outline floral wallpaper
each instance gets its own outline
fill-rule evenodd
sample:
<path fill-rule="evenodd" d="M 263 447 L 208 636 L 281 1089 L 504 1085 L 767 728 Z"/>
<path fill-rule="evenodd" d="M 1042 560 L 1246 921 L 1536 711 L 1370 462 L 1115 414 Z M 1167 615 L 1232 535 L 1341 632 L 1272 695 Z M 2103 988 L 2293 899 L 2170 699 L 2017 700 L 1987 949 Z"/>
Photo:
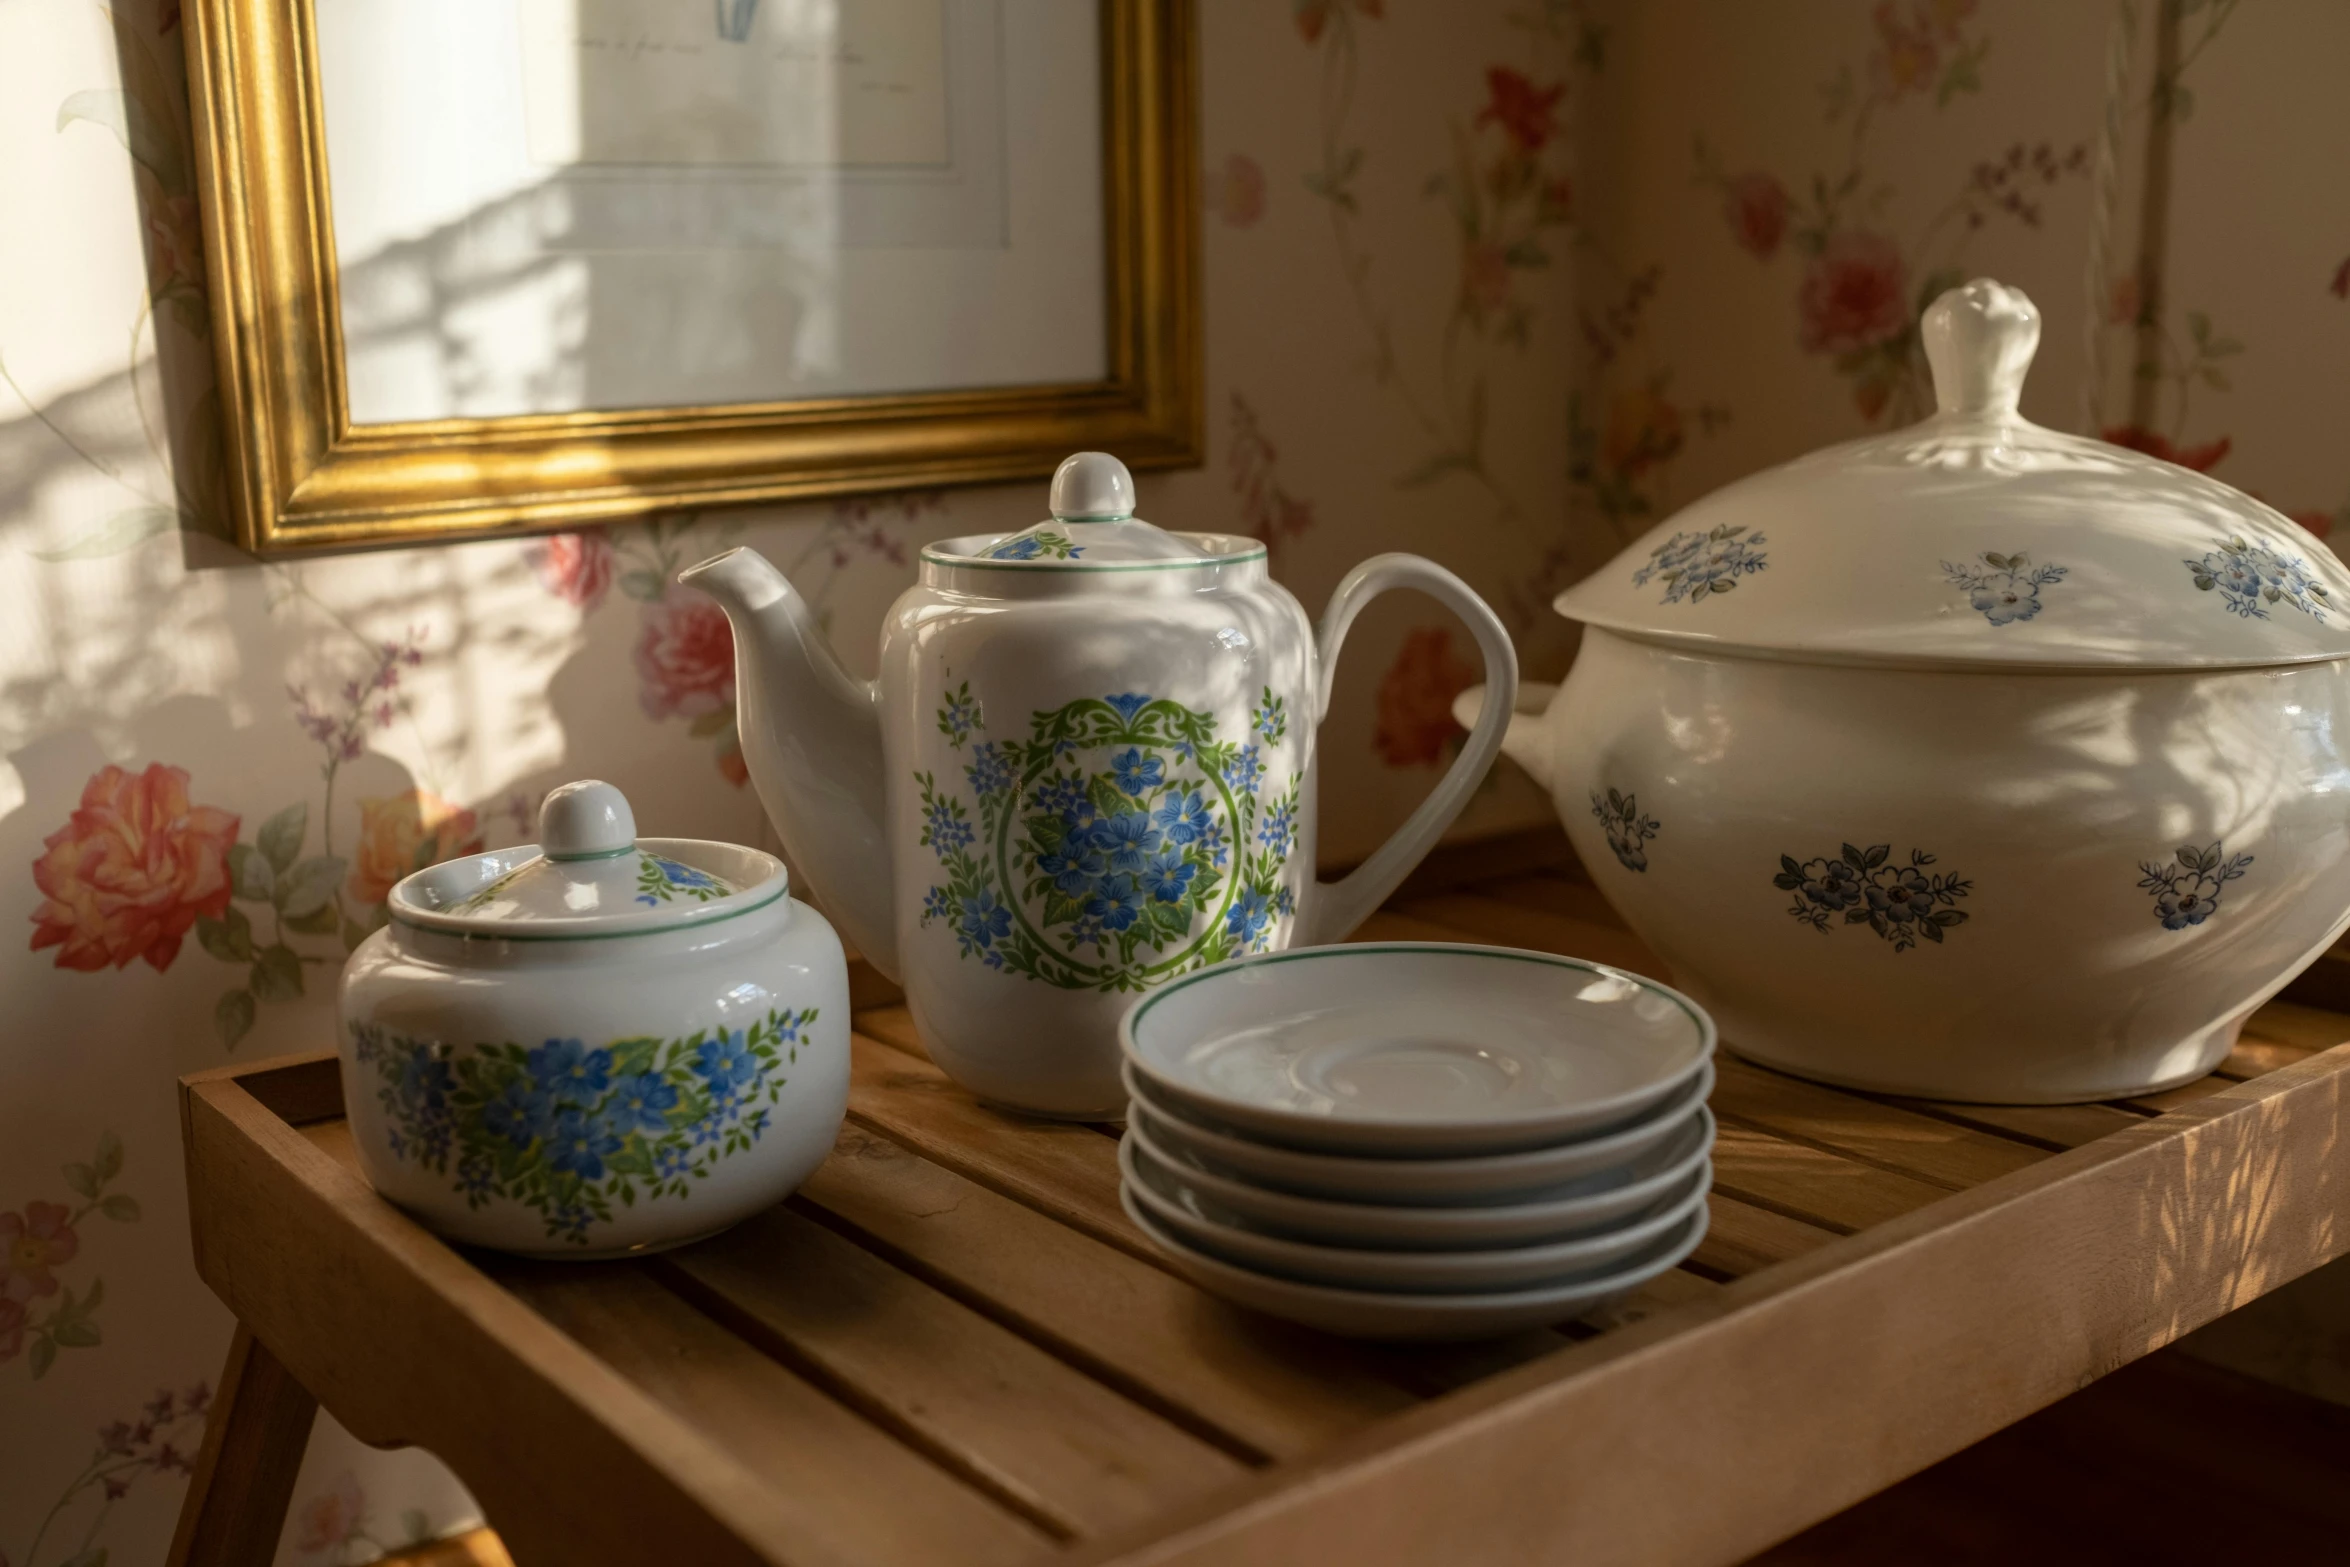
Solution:
<path fill-rule="evenodd" d="M 2316 0 L 2045 7 L 2018 0 L 1829 0 L 1799 8 L 1682 0 L 1267 0 L 1201 7 L 1209 449 L 1200 469 L 1142 478 L 1143 513 L 1164 524 L 1254 534 L 1311 613 L 1359 558 L 1409 548 L 1458 570 L 1502 611 L 1532 675 L 1556 676 L 1574 646 L 1548 599 L 1690 499 L 1746 471 L 1918 412 L 1930 401 L 1913 320 L 1947 283 L 1984 271 L 2029 289 L 2049 323 L 2026 409 L 2250 487 L 2321 532 L 2350 517 L 2350 473 L 2326 368 L 2350 359 L 2350 197 L 2322 153 L 2350 116 L 2326 71 L 2350 48 L 2350 14 Z M 602 775 L 628 790 L 645 830 L 755 841 L 769 834 L 744 780 L 726 622 L 674 572 L 736 542 L 764 551 L 813 599 L 850 667 L 870 671 L 876 625 L 926 539 L 1033 522 L 1042 484 L 662 518 L 582 533 L 264 565 L 230 547 L 177 0 L 0 0 L 0 727 L 0 970 L 15 1020 L 0 1048 L 0 1567 L 160 1562 L 230 1326 L 190 1268 L 172 1083 L 181 1072 L 325 1043 L 339 963 L 383 921 L 387 890 L 413 868 L 530 836 L 538 797 L 564 779 Z M 1359 622 L 1320 744 L 1358 764 L 1321 798 L 1323 852 L 1358 858 L 1412 807 L 1459 744 L 1449 701 L 1477 676 L 1473 644 L 1435 605 L 1396 595 Z M 283 1563 L 355 1563 L 474 1520 L 462 1488 L 423 1453 L 376 1454 L 322 1420 L 279 1552 Z M 1527 825 L 1548 810 L 1522 775 L 1498 771 L 1463 831 Z M 2272 1367 L 2333 1364 L 2304 1310 L 2293 1349 L 2238 1357 Z"/>

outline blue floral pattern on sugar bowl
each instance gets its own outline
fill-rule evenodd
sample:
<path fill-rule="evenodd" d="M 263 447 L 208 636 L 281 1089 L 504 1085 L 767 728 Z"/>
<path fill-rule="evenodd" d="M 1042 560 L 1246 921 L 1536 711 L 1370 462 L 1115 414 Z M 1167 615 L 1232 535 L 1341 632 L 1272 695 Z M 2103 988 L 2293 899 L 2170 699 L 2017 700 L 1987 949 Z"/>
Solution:
<path fill-rule="evenodd" d="M 344 1099 L 361 1168 L 380 1193 L 453 1239 L 536 1256 L 629 1255 L 699 1238 L 783 1198 L 827 1155 L 845 1112 L 848 1072 L 846 963 L 839 941 L 819 914 L 791 898 L 783 864 L 762 851 L 693 840 L 637 839 L 628 803 L 607 785 L 586 782 L 555 791 L 541 810 L 541 845 L 473 856 L 415 873 L 392 892 L 389 924 L 362 943 L 345 971 L 341 994 Z"/>

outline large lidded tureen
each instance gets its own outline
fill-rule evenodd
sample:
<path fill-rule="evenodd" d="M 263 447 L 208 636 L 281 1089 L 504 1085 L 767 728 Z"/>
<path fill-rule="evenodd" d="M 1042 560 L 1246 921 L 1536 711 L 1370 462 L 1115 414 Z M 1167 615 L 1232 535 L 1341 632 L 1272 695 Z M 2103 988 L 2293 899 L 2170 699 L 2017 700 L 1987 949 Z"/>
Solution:
<path fill-rule="evenodd" d="M 2021 292 L 1978 280 L 1937 300 L 1922 323 L 1940 411 L 1913 428 L 1836 447 L 1721 489 L 1653 530 L 1555 605 L 1589 630 L 1562 689 L 1529 688 L 1504 747 L 1550 788 L 1577 850 L 1609 898 L 1743 1055 L 1834 1083 L 1949 1099 L 2053 1103 L 2146 1092 L 2200 1077 L 2226 1054 L 2244 1017 L 2325 948 L 2350 920 L 2350 575 L 2329 551 L 2282 515 L 2207 476 L 2027 423 L 2015 411 L 2040 319 Z"/>
<path fill-rule="evenodd" d="M 1317 635 L 1295 598 L 1268 576 L 1265 545 L 1251 538 L 1166 531 L 1135 518 L 1133 480 L 1114 457 L 1086 452 L 1064 462 L 1051 487 L 1051 519 L 1019 532 L 946 539 L 923 550 L 919 577 L 883 625 L 878 681 L 856 682 L 839 667 L 806 603 L 763 557 L 738 549 L 680 574 L 724 606 L 736 633 L 739 724 L 751 777 L 790 854 L 860 953 L 903 983 L 924 1044 L 941 1067 L 985 1099 L 1044 1114 L 1093 1117 L 1123 1112 L 1116 1022 L 1135 996 L 1179 974 L 1240 955 L 1340 939 L 1377 907 L 1454 819 L 1498 751 L 1507 703 L 1472 735 L 1440 785 L 1388 843 L 1343 881 L 1315 881 L 1315 742 L 1343 637 L 1365 602 L 1388 588 L 1412 586 L 1454 609 L 1478 640 L 1489 681 L 1515 695 L 1515 654 L 1496 616 L 1457 577 L 1418 557 L 1385 554 L 1362 564 L 1339 585 Z"/>

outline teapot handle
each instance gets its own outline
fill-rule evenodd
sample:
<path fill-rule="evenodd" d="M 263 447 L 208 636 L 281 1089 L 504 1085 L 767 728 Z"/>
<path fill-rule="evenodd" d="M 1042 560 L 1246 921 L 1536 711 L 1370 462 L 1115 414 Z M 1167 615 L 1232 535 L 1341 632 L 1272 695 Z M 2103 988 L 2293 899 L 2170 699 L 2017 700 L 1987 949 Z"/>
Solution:
<path fill-rule="evenodd" d="M 1426 558 L 1392 552 L 1363 561 L 1340 583 L 1324 616 L 1318 640 L 1317 727 L 1328 711 L 1339 653 L 1351 623 L 1370 600 L 1391 588 L 1412 587 L 1448 606 L 1468 627 L 1481 650 L 1488 700 L 1458 757 L 1432 792 L 1397 831 L 1354 871 L 1334 882 L 1318 882 L 1302 906 L 1295 945 L 1318 945 L 1342 940 L 1379 907 L 1452 825 L 1493 763 L 1515 705 L 1518 671 L 1514 645 L 1493 610 L 1457 576 Z"/>

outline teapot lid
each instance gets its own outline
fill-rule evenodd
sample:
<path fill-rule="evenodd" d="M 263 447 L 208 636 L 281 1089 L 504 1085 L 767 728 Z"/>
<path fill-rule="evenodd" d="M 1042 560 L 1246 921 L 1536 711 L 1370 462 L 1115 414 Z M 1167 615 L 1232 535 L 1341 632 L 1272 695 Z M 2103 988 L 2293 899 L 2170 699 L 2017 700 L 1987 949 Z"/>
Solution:
<path fill-rule="evenodd" d="M 2280 513 L 2218 480 L 2135 452 L 2039 427 L 2016 412 L 2023 380 L 2040 337 L 2040 314 L 2021 291 L 1979 279 L 1941 295 L 1920 322 L 1939 411 L 1911 427 L 1838 445 L 1720 488 L 1652 529 L 1605 567 L 1554 600 L 1561 616 L 1653 640 L 1833 661 L 2060 667 L 2239 667 L 2327 660 L 2350 654 L 2350 573 L 2325 545 Z"/>
<path fill-rule="evenodd" d="M 1216 557 L 1186 538 L 1135 517 L 1136 493 L 1131 473 L 1118 458 L 1103 452 L 1081 452 L 1064 459 L 1054 474 L 1049 493 L 1050 518 L 1016 533 L 971 541 L 976 547 L 969 558 L 990 562 L 1079 567 L 1154 562 L 1195 562 Z"/>
<path fill-rule="evenodd" d="M 618 788 L 594 779 L 563 785 L 548 794 L 539 811 L 540 843 L 459 858 L 418 870 L 396 885 L 388 900 L 389 917 L 396 923 L 452 933 L 525 940 L 620 935 L 706 924 L 773 903 L 788 891 L 788 875 L 780 859 L 761 851 L 721 843 L 668 839 L 638 840 L 632 809 Z"/>

